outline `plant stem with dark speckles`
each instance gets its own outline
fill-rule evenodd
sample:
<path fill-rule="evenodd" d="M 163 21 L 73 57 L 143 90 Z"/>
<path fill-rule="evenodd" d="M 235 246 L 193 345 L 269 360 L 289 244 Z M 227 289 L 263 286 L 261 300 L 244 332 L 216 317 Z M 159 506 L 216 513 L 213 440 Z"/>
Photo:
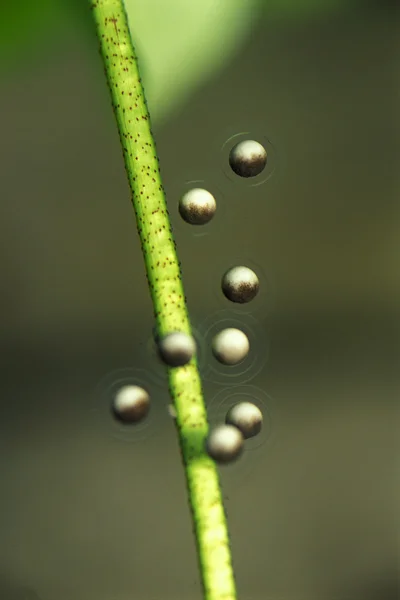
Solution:
<path fill-rule="evenodd" d="M 99 0 L 90 3 L 100 43 L 100 48 L 119 132 L 145 264 L 147 277 L 155 314 L 158 334 L 162 336 L 174 331 L 181 331 L 192 335 L 181 278 L 181 273 L 161 179 L 156 149 L 150 126 L 150 119 L 138 68 L 138 64 L 130 34 L 126 12 L 122 0 Z M 176 413 L 176 422 L 185 472 L 189 499 L 192 514 L 205 600 L 237 600 L 227 525 L 218 473 L 215 463 L 205 452 L 205 441 L 208 434 L 207 416 L 196 359 L 183 367 L 168 369 L 170 391 Z"/>

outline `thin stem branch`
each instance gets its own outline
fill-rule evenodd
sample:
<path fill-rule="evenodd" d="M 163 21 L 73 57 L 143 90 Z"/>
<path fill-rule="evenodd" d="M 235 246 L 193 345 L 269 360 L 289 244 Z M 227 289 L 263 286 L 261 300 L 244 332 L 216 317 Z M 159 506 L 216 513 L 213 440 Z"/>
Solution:
<path fill-rule="evenodd" d="M 145 264 L 147 277 L 155 314 L 158 334 L 162 336 L 174 331 L 181 331 L 191 335 L 191 328 L 181 278 L 181 273 L 161 179 L 156 149 L 150 126 L 150 119 L 141 82 L 137 61 L 129 30 L 127 17 L 122 0 L 100 0 L 90 3 L 100 43 L 100 48 L 118 127 Z M 217 468 L 214 462 L 205 451 L 205 442 L 208 432 L 207 416 L 196 359 L 183 367 L 168 369 L 169 386 L 176 413 L 176 422 L 192 515 L 205 600 L 236 600 L 236 595 L 226 519 Z"/>

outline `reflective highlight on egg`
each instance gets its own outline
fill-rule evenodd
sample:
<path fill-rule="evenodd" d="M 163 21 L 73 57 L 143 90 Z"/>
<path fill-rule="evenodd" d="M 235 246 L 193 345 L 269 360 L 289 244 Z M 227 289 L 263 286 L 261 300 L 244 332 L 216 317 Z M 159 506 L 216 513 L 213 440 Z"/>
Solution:
<path fill-rule="evenodd" d="M 209 222 L 214 216 L 217 208 L 216 201 L 213 195 L 205 189 L 199 188 L 194 188 L 189 191 L 180 199 L 179 206 L 179 211 L 182 218 L 188 223 L 195 225 L 203 225 Z"/>
<path fill-rule="evenodd" d="M 235 365 L 241 362 L 248 354 L 250 346 L 248 338 L 244 332 L 236 328 L 226 328 L 215 336 L 212 343 L 212 350 L 215 357 L 220 363 L 227 365 Z"/>
<path fill-rule="evenodd" d="M 224 295 L 231 301 L 237 303 L 247 303 L 254 299 L 259 290 L 259 280 L 255 272 L 249 268 L 244 266 L 237 266 L 228 270 L 223 276 L 221 285 Z"/>
<path fill-rule="evenodd" d="M 244 441 L 240 430 L 233 426 L 229 425 L 220 425 L 211 431 L 206 441 L 206 450 L 209 456 L 218 463 L 225 464 L 235 461 L 242 454 Z"/>
<path fill-rule="evenodd" d="M 230 152 L 229 159 L 230 166 L 237 175 L 244 178 L 254 177 L 260 174 L 264 169 L 267 163 L 267 153 L 264 147 L 259 142 L 252 140 L 244 140 L 235 145 Z"/>
<path fill-rule="evenodd" d="M 232 407 L 228 412 L 226 416 L 225 422 L 238 428 L 241 432 L 244 438 L 247 439 L 256 436 L 261 431 L 263 420 L 263 416 L 261 410 L 254 404 L 250 402 L 241 402 Z"/>
<path fill-rule="evenodd" d="M 117 393 L 114 398 L 112 406 L 112 411 L 116 419 L 124 423 L 137 423 L 143 420 L 148 414 L 150 407 L 150 397 L 147 391 L 142 387 L 134 385 L 129 385 L 121 388 Z"/>
<path fill-rule="evenodd" d="M 183 332 L 173 332 L 158 340 L 158 349 L 160 357 L 164 363 L 171 367 L 179 367 L 189 363 L 196 353 L 196 344 L 193 337 Z"/>

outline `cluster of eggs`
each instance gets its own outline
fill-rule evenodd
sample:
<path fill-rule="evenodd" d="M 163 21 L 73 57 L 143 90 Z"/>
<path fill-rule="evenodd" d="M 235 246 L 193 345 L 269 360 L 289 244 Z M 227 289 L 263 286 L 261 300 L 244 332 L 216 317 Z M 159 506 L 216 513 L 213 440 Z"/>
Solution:
<path fill-rule="evenodd" d="M 261 430 L 263 417 L 259 408 L 251 402 L 240 402 L 232 407 L 227 413 L 224 424 L 219 425 L 210 432 L 206 441 L 206 451 L 217 463 L 228 463 L 237 459 L 243 451 L 245 440 L 258 434 Z M 123 423 L 137 423 L 147 416 L 150 406 L 150 397 L 147 391 L 140 386 L 130 385 L 120 389 L 114 398 L 112 408 L 114 416 Z M 231 302 L 243 304 L 252 301 L 259 291 L 259 280 L 255 272 L 248 267 L 239 265 L 229 269 L 222 277 L 221 286 L 223 294 Z M 236 328 L 225 328 L 213 337 L 212 352 L 217 361 L 225 365 L 237 365 L 248 355 L 250 348 L 249 340 L 244 332 Z M 229 163 L 233 171 L 241 177 L 254 177 L 261 173 L 267 162 L 266 151 L 262 145 L 252 140 L 246 140 L 234 145 L 229 156 Z M 183 332 L 172 332 L 157 340 L 158 353 L 162 361 L 171 368 L 181 367 L 189 363 L 196 354 L 196 344 L 193 337 Z M 214 196 L 205 189 L 194 188 L 185 194 L 179 202 L 179 211 L 182 218 L 191 225 L 203 225 L 209 222 L 215 214 L 217 207 Z"/>

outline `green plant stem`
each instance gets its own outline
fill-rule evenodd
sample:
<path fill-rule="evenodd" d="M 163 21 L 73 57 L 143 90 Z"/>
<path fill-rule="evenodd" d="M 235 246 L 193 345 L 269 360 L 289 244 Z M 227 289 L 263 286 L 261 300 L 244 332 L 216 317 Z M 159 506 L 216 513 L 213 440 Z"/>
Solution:
<path fill-rule="evenodd" d="M 150 120 L 133 45 L 130 35 L 127 18 L 122 0 L 99 0 L 90 3 L 100 44 L 100 48 L 118 127 L 145 264 L 148 282 L 153 304 L 158 334 L 162 336 L 173 331 L 181 331 L 192 335 L 181 278 L 181 273 L 161 179 L 157 154 L 150 126 Z M 236 600 L 236 594 L 226 519 L 218 473 L 215 463 L 205 452 L 205 442 L 208 432 L 207 416 L 196 359 L 184 367 L 168 369 L 170 391 L 176 413 L 176 420 L 192 515 L 205 600 Z"/>

